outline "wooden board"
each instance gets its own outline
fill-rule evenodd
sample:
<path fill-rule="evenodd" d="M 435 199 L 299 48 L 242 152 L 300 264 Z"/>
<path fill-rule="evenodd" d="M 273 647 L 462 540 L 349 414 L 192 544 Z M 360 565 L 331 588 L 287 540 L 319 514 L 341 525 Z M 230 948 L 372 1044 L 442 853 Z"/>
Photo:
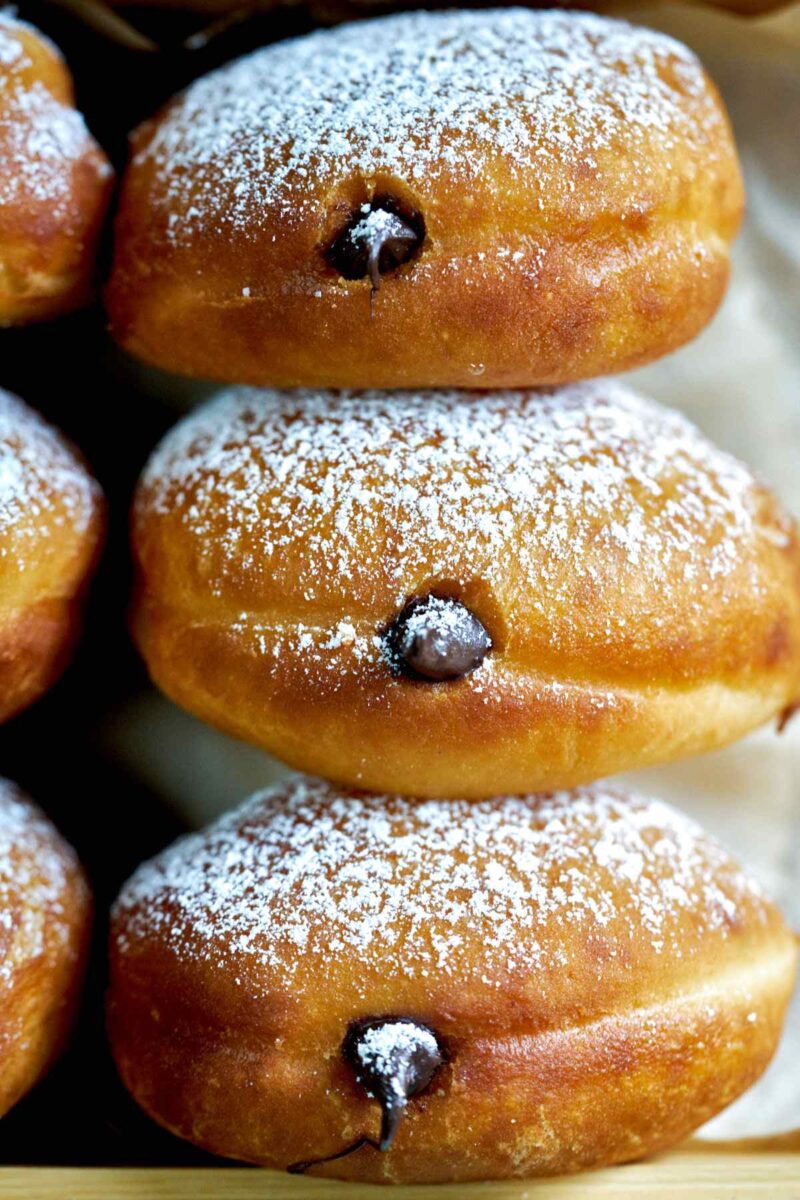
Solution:
<path fill-rule="evenodd" d="M 690 1143 L 680 1150 L 652 1161 L 554 1180 L 430 1187 L 380 1187 L 342 1184 L 288 1176 L 272 1172 L 234 1168 L 64 1168 L 0 1167 L 0 1196 L 9 1200 L 337 1200 L 377 1200 L 518 1200 L 673 1200 L 787 1200 L 800 1200 L 800 1134 L 778 1138 L 732 1144 Z"/>

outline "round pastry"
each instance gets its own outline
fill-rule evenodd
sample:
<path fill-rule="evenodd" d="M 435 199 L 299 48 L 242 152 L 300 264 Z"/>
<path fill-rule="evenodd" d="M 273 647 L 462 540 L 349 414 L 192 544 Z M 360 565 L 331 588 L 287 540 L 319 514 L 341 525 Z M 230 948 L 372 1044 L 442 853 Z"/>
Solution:
<path fill-rule="evenodd" d="M 662 803 L 603 788 L 535 797 L 420 801 L 339 791 L 331 784 L 301 776 L 258 795 L 202 832 L 188 836 L 139 869 L 122 890 L 112 917 L 109 1025 L 113 1050 L 125 1084 L 146 1111 L 173 1132 L 219 1154 L 270 1166 L 348 1179 L 415 1183 L 560 1173 L 642 1157 L 682 1139 L 755 1081 L 774 1051 L 795 973 L 796 945 L 776 909 L 722 849 L 689 820 Z"/>
<path fill-rule="evenodd" d="M 104 525 L 102 493 L 81 460 L 60 433 L 18 399 L 0 389 L 0 720 L 5 720 L 37 698 L 59 675 L 77 634 L 84 589 L 98 556 Z"/>
<path fill-rule="evenodd" d="M 696 334 L 714 313 L 727 281 L 729 244 L 740 222 L 742 188 L 731 131 L 719 97 L 693 53 L 664 35 L 590 14 L 509 9 L 466 12 L 414 12 L 346 26 L 267 47 L 198 81 L 136 133 L 117 222 L 115 264 L 108 297 L 112 329 L 129 351 L 170 370 L 224 381 L 279 386 L 529 386 L 563 382 L 625 369 L 663 355 Z"/>
<path fill-rule="evenodd" d="M 93 275 L 96 246 L 112 183 L 111 168 L 74 107 L 71 76 L 57 49 L 34 28 L 0 12 L 0 327 L 52 317 L 77 306 L 87 299 Z"/>
<path fill-rule="evenodd" d="M 794 526 L 773 496 L 738 462 L 712 446 L 683 418 L 606 379 L 546 393 L 345 393 L 232 390 L 178 424 L 154 454 L 140 484 L 132 527 L 139 579 L 133 628 L 153 678 L 168 695 L 208 722 L 271 751 L 294 766 L 354 786 L 413 795 L 483 796 L 568 786 L 725 744 L 800 700 L 800 550 Z"/>
<path fill-rule="evenodd" d="M 91 920 L 91 901 L 89 889 L 76 855 L 45 816 L 12 783 L 0 779 L 0 1024 L 4 1033 L 0 1045 L 0 1116 L 32 1087 L 62 1049 L 78 999 L 88 945 Z"/>

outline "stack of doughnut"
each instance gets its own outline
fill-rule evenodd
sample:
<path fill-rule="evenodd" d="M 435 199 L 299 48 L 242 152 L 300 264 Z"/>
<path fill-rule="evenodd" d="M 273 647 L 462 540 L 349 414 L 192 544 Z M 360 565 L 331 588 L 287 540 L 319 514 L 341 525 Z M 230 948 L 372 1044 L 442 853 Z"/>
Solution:
<path fill-rule="evenodd" d="M 769 720 L 786 721 L 800 701 L 800 546 L 796 527 L 770 490 L 687 421 L 606 376 L 673 351 L 708 323 L 724 292 L 743 193 L 732 135 L 720 98 L 693 54 L 666 36 L 590 14 L 509 10 L 404 14 L 316 33 L 263 49 L 198 81 L 137 132 L 122 191 L 108 304 L 113 332 L 131 352 L 172 371 L 223 381 L 227 389 L 170 431 L 142 474 L 131 526 L 138 578 L 131 627 L 156 684 L 197 716 L 272 753 L 301 772 L 143 864 L 121 891 L 112 916 L 109 1031 L 122 1079 L 143 1108 L 170 1131 L 220 1155 L 312 1175 L 377 1182 L 452 1182 L 558 1173 L 641 1158 L 686 1136 L 752 1084 L 773 1054 L 796 970 L 796 944 L 775 906 L 721 847 L 675 810 L 597 779 L 724 745 Z"/>

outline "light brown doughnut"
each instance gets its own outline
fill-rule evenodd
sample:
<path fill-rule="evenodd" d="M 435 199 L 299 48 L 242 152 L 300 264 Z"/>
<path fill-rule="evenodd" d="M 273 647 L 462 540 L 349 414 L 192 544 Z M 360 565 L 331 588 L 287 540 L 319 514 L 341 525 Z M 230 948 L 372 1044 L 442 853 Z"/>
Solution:
<path fill-rule="evenodd" d="M 81 459 L 61 434 L 19 399 L 0 389 L 0 722 L 34 701 L 56 678 L 65 664 L 79 628 L 83 594 L 99 554 L 104 527 L 104 506 L 101 492 Z"/>
<path fill-rule="evenodd" d="M 437 1038 L 447 1060 L 402 1111 L 392 1147 L 382 1155 L 369 1145 L 312 1172 L 347 1179 L 417 1183 L 560 1173 L 643 1157 L 681 1139 L 737 1096 L 759 1076 L 775 1048 L 795 972 L 796 944 L 776 909 L 720 847 L 669 806 L 600 787 L 552 796 L 422 802 L 338 791 L 333 785 L 301 777 L 260 794 L 204 831 L 183 839 L 137 871 L 119 896 L 112 919 L 109 1027 L 114 1053 L 124 1082 L 147 1113 L 173 1132 L 216 1153 L 279 1168 L 336 1154 L 363 1137 L 377 1139 L 381 1114 L 341 1052 L 353 1023 L 395 1017 L 371 1051 L 390 1056 L 399 1017 Z"/>
<path fill-rule="evenodd" d="M 542 393 L 339 393 L 231 391 L 187 418 L 168 435 L 144 472 L 135 507 L 133 538 L 139 578 L 132 627 L 154 680 L 168 695 L 206 721 L 269 750 L 295 767 L 356 786 L 411 795 L 482 796 L 565 787 L 722 745 L 786 710 L 800 698 L 800 554 L 795 527 L 772 494 L 739 463 L 707 442 L 686 419 L 608 380 Z M 436 597 L 419 633 L 450 646 L 461 667 L 446 681 L 411 679 L 388 631 L 411 600 Z"/>
<path fill-rule="evenodd" d="M 87 951 L 91 919 L 91 898 L 87 882 L 73 850 L 41 812 L 11 782 L 0 780 L 0 1009 L 0 1116 L 6 1113 L 39 1079 L 62 1049 L 77 1003 Z"/>
<path fill-rule="evenodd" d="M 96 246 L 112 183 L 111 167 L 75 109 L 71 76 L 57 48 L 34 28 L 4 12 L 0 14 L 0 326 L 26 323 L 56 316 L 80 305 L 88 298 L 94 273 Z"/>
<path fill-rule="evenodd" d="M 741 219 L 742 187 L 731 131 L 718 94 L 691 51 L 664 35 L 587 13 L 504 9 L 466 12 L 414 12 L 341 27 L 267 47 L 196 82 L 135 135 L 116 226 L 115 265 L 107 297 L 113 333 L 129 351 L 172 371 L 233 383 L 324 387 L 529 386 L 566 382 L 632 367 L 667 353 L 695 335 L 713 315 L 727 283 L 729 246 Z M 408 261 L 380 277 L 377 293 L 361 262 L 361 278 L 344 278 L 336 248 L 354 222 L 357 226 L 373 207 L 389 204 L 409 227 Z"/>

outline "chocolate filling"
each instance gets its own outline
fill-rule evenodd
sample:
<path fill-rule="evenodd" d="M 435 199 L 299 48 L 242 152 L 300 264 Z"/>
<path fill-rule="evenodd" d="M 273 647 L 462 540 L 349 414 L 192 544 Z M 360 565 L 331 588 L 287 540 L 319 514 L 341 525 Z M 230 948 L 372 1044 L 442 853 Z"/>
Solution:
<path fill-rule="evenodd" d="M 369 1137 L 363 1136 L 341 1150 L 327 1156 L 298 1162 L 288 1166 L 287 1171 L 291 1174 L 303 1174 L 312 1167 L 338 1160 L 356 1152 L 365 1146 L 369 1146 L 376 1150 L 380 1149 L 379 1143 Z"/>
<path fill-rule="evenodd" d="M 439 682 L 458 679 L 479 667 L 492 647 L 491 637 L 479 619 L 459 600 L 428 595 L 410 601 L 384 633 L 384 642 L 386 657 L 393 671 L 411 678 Z"/>
<path fill-rule="evenodd" d="M 800 702 L 793 702 L 784 708 L 780 713 L 777 719 L 777 733 L 781 734 L 800 711 Z"/>
<path fill-rule="evenodd" d="M 409 1099 L 427 1088 L 446 1059 L 446 1054 L 436 1034 L 427 1026 L 404 1017 L 385 1017 L 361 1020 L 353 1023 L 348 1030 L 342 1045 L 342 1056 L 353 1069 L 358 1084 L 381 1105 L 382 1117 L 379 1141 L 365 1135 L 334 1154 L 293 1164 L 288 1169 L 290 1173 L 301 1174 L 313 1166 L 339 1159 L 368 1146 L 385 1152 L 392 1144 Z"/>
<path fill-rule="evenodd" d="M 422 246 L 425 236 L 425 224 L 421 214 L 403 205 L 391 196 L 377 196 L 357 209 L 326 251 L 327 261 L 346 279 L 359 279 L 369 276 L 374 292 L 379 289 L 382 276 L 412 259 Z"/>
<path fill-rule="evenodd" d="M 382 1119 L 379 1148 L 383 1151 L 389 1148 L 395 1136 L 408 1099 L 426 1088 L 446 1059 L 438 1039 L 431 1029 L 408 1018 L 385 1017 L 360 1021 L 352 1024 L 343 1042 L 342 1052 L 345 1059 L 353 1068 L 358 1083 L 382 1105 Z"/>

